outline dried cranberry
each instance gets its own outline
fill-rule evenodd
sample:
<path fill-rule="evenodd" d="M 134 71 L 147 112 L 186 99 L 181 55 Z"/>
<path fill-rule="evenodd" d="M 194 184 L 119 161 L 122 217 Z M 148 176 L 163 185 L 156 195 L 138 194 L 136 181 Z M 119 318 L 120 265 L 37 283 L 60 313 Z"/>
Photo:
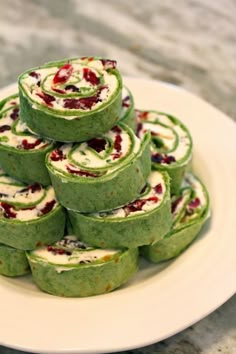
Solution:
<path fill-rule="evenodd" d="M 45 214 L 49 213 L 53 208 L 56 202 L 57 201 L 53 200 L 51 201 L 46 203 L 44 207 L 40 210 L 40 213 L 44 215 Z"/>
<path fill-rule="evenodd" d="M 105 150 L 106 144 L 107 143 L 105 139 L 101 138 L 94 138 L 90 140 L 87 143 L 89 147 L 90 147 L 99 153 L 100 152 Z"/>
<path fill-rule="evenodd" d="M 122 101 L 122 106 L 128 108 L 130 105 L 130 98 L 131 97 L 127 96 L 123 98 Z"/>
<path fill-rule="evenodd" d="M 171 205 L 171 211 L 173 214 L 176 210 L 179 204 L 182 200 L 183 199 L 181 195 L 180 197 L 179 197 L 172 202 Z"/>
<path fill-rule="evenodd" d="M 33 193 L 37 191 L 40 191 L 42 188 L 40 184 L 36 182 L 37 183 L 35 183 L 32 185 L 28 187 L 31 191 Z"/>
<path fill-rule="evenodd" d="M 158 194 L 162 194 L 163 192 L 162 184 L 160 183 L 158 184 L 154 187 L 155 192 Z"/>
<path fill-rule="evenodd" d="M 80 90 L 80 88 L 75 86 L 76 85 L 69 84 L 71 85 L 67 85 L 65 88 L 65 90 L 75 92 L 79 92 Z"/>
<path fill-rule="evenodd" d="M 52 90 L 56 92 L 57 93 L 61 94 L 65 94 L 67 92 L 65 90 L 56 88 L 57 87 L 52 87 Z"/>
<path fill-rule="evenodd" d="M 113 160 L 117 159 L 121 157 L 121 152 L 117 153 L 112 153 L 111 155 Z"/>
<path fill-rule="evenodd" d="M 191 200 L 189 204 L 187 205 L 191 208 L 193 208 L 193 209 L 198 207 L 199 205 L 200 207 L 201 202 L 199 198 L 197 196 L 195 199 Z"/>
<path fill-rule="evenodd" d="M 40 79 L 41 76 L 40 73 L 38 73 L 34 71 L 33 71 L 29 73 L 29 76 L 36 78 L 37 80 Z"/>
<path fill-rule="evenodd" d="M 121 145 L 122 139 L 121 135 L 118 134 L 115 136 L 114 147 L 117 152 L 120 152 L 122 148 Z"/>
<path fill-rule="evenodd" d="M 0 204 L 2 208 L 3 210 L 4 208 L 4 216 L 7 218 L 16 218 L 16 216 L 17 214 L 11 210 L 14 209 L 14 206 L 11 205 L 5 202 L 1 202 L 1 204 Z"/>
<path fill-rule="evenodd" d="M 117 62 L 114 60 L 105 59 L 101 59 L 101 61 L 105 70 L 111 69 L 115 69 L 117 65 Z"/>
<path fill-rule="evenodd" d="M 142 111 L 136 110 L 136 115 L 138 119 L 142 120 L 146 120 L 148 117 L 149 112 L 147 111 Z"/>
<path fill-rule="evenodd" d="M 42 99 L 48 106 L 53 107 L 52 101 L 53 103 L 56 100 L 54 96 L 47 94 L 46 93 L 42 91 L 43 92 L 39 92 L 35 94 Z"/>
<path fill-rule="evenodd" d="M 95 86 L 96 85 L 98 85 L 100 81 L 99 77 L 97 77 L 95 73 L 93 71 L 88 68 L 83 68 L 83 76 L 85 80 Z"/>
<path fill-rule="evenodd" d="M 28 142 L 27 139 L 23 139 L 21 145 L 20 144 L 19 148 L 23 148 L 25 150 L 29 150 L 33 149 L 37 146 L 41 144 L 42 140 L 41 139 L 37 139 L 35 142 L 31 143 Z"/>
<path fill-rule="evenodd" d="M 14 122 L 17 118 L 18 120 L 19 114 L 19 108 L 17 107 L 15 107 L 12 111 L 11 115 L 10 113 L 10 117 Z"/>
<path fill-rule="evenodd" d="M 69 99 L 64 99 L 64 108 L 73 109 L 79 109 L 81 108 L 80 99 L 76 99 L 73 98 Z"/>
<path fill-rule="evenodd" d="M 58 149 L 56 149 L 51 153 L 50 157 L 52 161 L 61 161 L 65 158 L 64 157 L 62 150 Z"/>
<path fill-rule="evenodd" d="M 152 162 L 157 163 L 161 163 L 163 160 L 163 156 L 159 153 L 155 153 L 153 154 L 152 154 L 151 158 Z"/>
<path fill-rule="evenodd" d="M 141 131 L 143 127 L 143 124 L 142 123 L 138 123 L 136 131 L 136 135 L 139 137 Z"/>
<path fill-rule="evenodd" d="M 147 198 L 146 201 L 151 201 L 155 203 L 157 203 L 159 199 L 157 196 L 154 196 Z"/>
<path fill-rule="evenodd" d="M 111 130 L 116 133 L 120 134 L 122 131 L 120 127 L 116 125 L 117 126 L 114 126 Z"/>
<path fill-rule="evenodd" d="M 170 164 L 174 162 L 176 162 L 176 160 L 174 156 L 170 155 L 169 156 L 165 156 L 163 160 L 164 163 Z"/>
<path fill-rule="evenodd" d="M 75 169 L 69 166 L 66 166 L 67 171 L 70 173 L 75 174 L 80 176 L 93 177 L 99 177 L 98 175 L 87 171 Z"/>
<path fill-rule="evenodd" d="M 3 132 L 11 130 L 11 126 L 7 125 L 4 125 L 0 126 L 0 133 L 4 133 Z"/>
<path fill-rule="evenodd" d="M 71 64 L 67 63 L 60 68 L 59 69 L 56 73 L 53 79 L 53 84 L 57 84 L 59 83 L 61 84 L 67 82 L 70 77 L 73 71 L 73 66 Z"/>

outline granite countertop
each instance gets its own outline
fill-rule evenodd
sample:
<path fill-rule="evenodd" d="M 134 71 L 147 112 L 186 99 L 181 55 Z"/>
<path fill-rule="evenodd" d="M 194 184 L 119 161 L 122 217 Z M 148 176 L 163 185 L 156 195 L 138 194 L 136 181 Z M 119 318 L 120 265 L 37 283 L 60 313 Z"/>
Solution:
<path fill-rule="evenodd" d="M 22 71 L 48 61 L 81 55 L 97 55 L 117 59 L 122 75 L 151 78 L 169 82 L 183 87 L 202 97 L 236 120 L 236 102 L 235 98 L 236 86 L 236 4 L 234 0 L 180 0 L 176 2 L 169 0 L 163 1 L 151 0 L 147 1 L 129 0 L 92 0 L 88 1 L 70 0 L 65 1 L 61 0 L 2 0 L 0 15 L 0 41 L 1 45 L 0 64 L 0 88 L 14 82 Z M 180 333 L 164 341 L 139 349 L 127 351 L 123 353 L 146 354 L 159 353 L 164 354 L 181 353 L 192 354 L 214 354 L 218 353 L 231 354 L 236 353 L 236 295 L 218 309 L 201 321 Z M 0 354 L 21 353 L 14 350 L 0 346 Z"/>

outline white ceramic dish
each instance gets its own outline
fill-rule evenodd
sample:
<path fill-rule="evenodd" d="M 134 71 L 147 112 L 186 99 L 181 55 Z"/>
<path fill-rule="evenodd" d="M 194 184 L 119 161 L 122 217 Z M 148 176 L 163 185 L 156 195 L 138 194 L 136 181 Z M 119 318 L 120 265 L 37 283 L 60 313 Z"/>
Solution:
<path fill-rule="evenodd" d="M 236 185 L 235 181 L 236 171 L 236 124 L 221 112 L 199 98 L 177 87 L 160 82 L 143 79 L 126 78 L 124 83 L 131 89 L 138 109 L 156 109 L 176 115 L 186 124 L 192 133 L 194 145 L 194 169 L 207 185 L 210 193 L 212 209 L 212 218 L 193 245 L 176 260 L 160 265 L 152 265 L 142 261 L 140 271 L 126 286 L 109 294 L 95 297 L 70 299 L 51 296 L 40 291 L 33 285 L 30 276 L 14 279 L 0 277 L 0 305 L 1 323 L 0 344 L 22 350 L 38 353 L 102 353 L 120 351 L 143 346 L 162 340 L 182 330 L 208 315 L 233 295 L 236 289 L 236 259 L 235 255 L 236 243 L 235 231 L 236 227 L 235 207 Z M 15 91 L 14 85 L 0 91 L 2 97 Z"/>

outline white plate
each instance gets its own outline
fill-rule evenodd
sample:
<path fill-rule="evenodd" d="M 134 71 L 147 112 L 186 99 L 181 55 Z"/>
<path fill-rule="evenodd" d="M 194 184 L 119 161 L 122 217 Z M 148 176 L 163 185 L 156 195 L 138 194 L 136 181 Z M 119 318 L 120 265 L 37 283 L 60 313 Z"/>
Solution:
<path fill-rule="evenodd" d="M 174 86 L 151 80 L 128 78 L 124 82 L 132 90 L 136 103 L 136 107 L 142 109 L 156 109 L 176 115 L 188 126 L 193 136 L 194 148 L 194 169 L 203 180 L 209 189 L 212 207 L 212 218 L 199 237 L 189 249 L 175 260 L 160 266 L 142 262 L 141 269 L 129 284 L 109 294 L 87 298 L 79 298 L 69 299 L 52 296 L 39 291 L 32 283 L 30 276 L 17 279 L 0 277 L 0 305 L 1 323 L 0 340 L 1 344 L 18 349 L 40 353 L 101 353 L 119 351 L 142 346 L 165 339 L 198 321 L 221 305 L 236 292 L 236 259 L 235 255 L 236 243 L 235 231 L 236 227 L 235 205 L 236 201 L 236 126 L 233 121 L 213 107 L 195 96 Z M 1 97 L 13 91 L 12 86 L 1 91 Z"/>

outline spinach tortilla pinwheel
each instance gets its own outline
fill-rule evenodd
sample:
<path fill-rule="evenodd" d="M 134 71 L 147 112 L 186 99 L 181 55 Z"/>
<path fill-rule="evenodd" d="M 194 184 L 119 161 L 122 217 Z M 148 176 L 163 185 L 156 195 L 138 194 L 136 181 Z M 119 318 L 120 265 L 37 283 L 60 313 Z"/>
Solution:
<path fill-rule="evenodd" d="M 64 207 L 86 213 L 107 210 L 123 205 L 135 199 L 144 185 L 151 169 L 151 165 L 149 145 L 150 137 L 148 132 L 141 141 L 128 126 L 120 124 L 115 126 L 104 135 L 81 143 L 71 144 L 64 144 L 47 155 L 46 163 L 58 200 Z"/>
<path fill-rule="evenodd" d="M 174 194 L 178 193 L 184 174 L 190 167 L 192 156 L 192 139 L 188 130 L 180 120 L 166 113 L 154 111 L 144 111 L 136 110 L 137 124 L 137 134 L 140 138 L 148 129 L 151 134 L 151 153 L 152 167 L 155 169 L 167 171 L 171 178 L 171 193 Z"/>
<path fill-rule="evenodd" d="M 16 249 L 12 247 L 0 243 L 0 274 L 6 276 L 10 277 L 14 277 L 24 275 L 30 272 L 30 269 L 28 261 L 26 256 L 25 251 Z"/>
<path fill-rule="evenodd" d="M 40 289 L 54 295 L 68 297 L 82 297 L 103 294 L 112 291 L 128 281 L 138 270 L 138 249 L 100 249 L 89 246 L 77 240 L 75 236 L 66 236 L 60 241 L 50 246 L 41 248 L 27 252 L 27 257 L 31 268 L 33 279 Z"/>
<path fill-rule="evenodd" d="M 171 223 L 171 206 L 170 201 L 169 178 L 168 174 L 164 172 L 154 171 L 149 175 L 147 182 L 138 199 L 132 202 L 127 204 L 120 208 L 111 210 L 107 212 L 103 212 L 91 214 L 82 214 L 68 209 L 68 214 L 71 224 L 72 232 L 79 236 L 80 240 L 97 247 L 105 248 L 109 247 L 116 248 L 124 247 L 131 248 L 153 243 L 162 238 L 169 231 Z"/>
<path fill-rule="evenodd" d="M 50 185 L 50 178 L 47 170 L 45 166 L 45 157 L 47 152 L 53 149 L 55 145 L 52 141 L 44 139 L 31 133 L 25 124 L 20 121 L 19 116 L 19 101 L 18 94 L 16 94 L 6 98 L 0 102 L 0 156 L 1 166 L 7 174 L 26 183 L 32 183 L 37 182 L 43 185 Z"/>
<path fill-rule="evenodd" d="M 119 122 L 120 122 L 124 123 L 130 127 L 135 131 L 136 131 L 136 116 L 134 106 L 134 101 L 133 96 L 130 90 L 125 86 L 123 86 L 122 93 L 122 105 L 120 114 L 120 118 Z"/>
<path fill-rule="evenodd" d="M 66 59 L 62 61 L 51 62 L 36 68 L 27 71 L 21 74 L 18 80 L 20 103 L 20 111 L 21 119 L 35 132 L 40 135 L 57 141 L 66 142 L 78 142 L 90 139 L 96 136 L 104 133 L 114 125 L 119 118 L 122 101 L 122 81 L 121 76 L 118 70 L 116 61 L 94 57 L 82 57 L 80 58 Z"/>
<path fill-rule="evenodd" d="M 51 185 L 45 188 L 38 184 L 26 185 L 5 175 L 0 169 L 0 242 L 18 249 L 25 250 L 33 249 L 39 246 L 54 242 L 63 237 L 65 224 L 65 214 L 64 209 L 60 206 L 56 200 L 54 191 Z"/>
<path fill-rule="evenodd" d="M 190 245 L 196 237 L 209 216 L 209 195 L 203 183 L 196 176 L 191 173 L 187 173 L 183 181 L 179 194 L 172 197 L 172 226 L 171 231 L 167 233 L 163 239 L 149 246 L 145 246 L 141 248 L 142 255 L 150 261 L 156 263 L 176 257 Z"/>

